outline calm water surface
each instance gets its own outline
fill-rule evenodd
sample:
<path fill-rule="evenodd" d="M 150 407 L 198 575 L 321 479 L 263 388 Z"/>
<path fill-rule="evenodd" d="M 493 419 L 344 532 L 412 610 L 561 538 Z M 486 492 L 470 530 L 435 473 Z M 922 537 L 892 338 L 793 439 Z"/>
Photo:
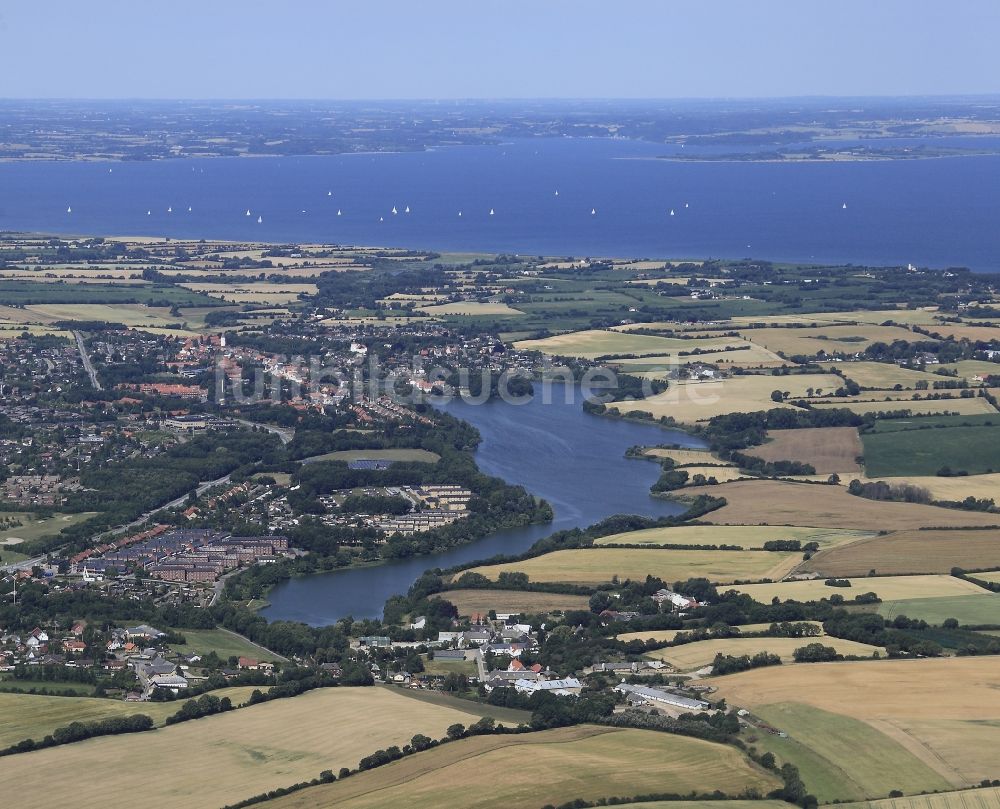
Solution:
<path fill-rule="evenodd" d="M 438 554 L 390 563 L 382 566 L 339 571 L 291 580 L 276 587 L 269 596 L 270 605 L 261 613 L 270 620 L 294 620 L 322 626 L 345 616 L 368 617 L 380 615 L 386 598 L 404 592 L 421 573 L 432 567 L 448 567 L 496 555 L 522 553 L 539 539 L 558 530 L 588 526 L 607 516 L 623 513 L 653 516 L 681 513 L 684 508 L 675 502 L 650 497 L 649 488 L 660 472 L 653 462 L 624 458 L 625 449 L 636 444 L 676 443 L 686 446 L 703 446 L 699 440 L 680 432 L 584 414 L 577 391 L 573 403 L 566 404 L 565 389 L 556 386 L 552 403 L 544 404 L 540 396 L 525 405 L 514 405 L 495 400 L 480 406 L 454 401 L 445 409 L 479 428 L 483 439 L 475 457 L 482 471 L 520 485 L 551 502 L 556 515 L 553 523 L 500 532 L 474 543 Z"/>
<path fill-rule="evenodd" d="M 1000 156 L 869 162 L 808 163 L 684 162 L 651 159 L 681 148 L 608 139 L 530 139 L 497 146 L 455 147 L 420 153 L 281 158 L 171 160 L 142 163 L 0 163 L 0 230 L 40 230 L 49 232 L 372 244 L 461 251 L 505 251 L 529 254 L 658 257 L 716 257 L 969 267 L 980 270 L 1000 269 Z"/>

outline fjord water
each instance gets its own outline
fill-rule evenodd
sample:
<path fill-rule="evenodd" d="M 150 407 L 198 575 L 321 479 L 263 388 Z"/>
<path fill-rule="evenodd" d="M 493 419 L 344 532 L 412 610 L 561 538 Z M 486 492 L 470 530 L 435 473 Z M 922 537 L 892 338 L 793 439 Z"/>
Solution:
<path fill-rule="evenodd" d="M 478 405 L 455 400 L 444 409 L 476 426 L 483 437 L 475 458 L 482 471 L 522 486 L 554 506 L 554 522 L 499 532 L 474 543 L 435 554 L 364 568 L 349 569 L 289 580 L 277 586 L 268 597 L 270 605 L 261 612 L 268 620 L 294 620 L 316 625 L 329 624 L 344 616 L 367 617 L 379 615 L 388 596 L 405 592 L 419 575 L 429 568 L 444 568 L 501 554 L 520 554 L 537 540 L 558 530 L 587 526 L 613 514 L 667 515 L 681 513 L 685 508 L 676 502 L 652 497 L 648 489 L 660 474 L 658 465 L 649 461 L 624 458 L 624 451 L 633 445 L 674 444 L 702 447 L 701 441 L 687 434 L 650 425 L 613 420 L 583 413 L 578 389 L 569 388 L 575 400 L 567 403 L 565 388 L 554 386 L 551 404 L 537 396 L 522 406 L 495 400 Z"/>
<path fill-rule="evenodd" d="M 516 252 L 525 254 L 651 257 L 713 257 L 933 266 L 966 266 L 978 270 L 1000 269 L 1000 156 L 823 163 L 752 162 L 681 162 L 654 158 L 683 152 L 678 148 L 616 139 L 524 139 L 497 146 L 452 147 L 417 153 L 360 154 L 316 157 L 185 159 L 130 163 L 54 162 L 0 164 L 0 229 L 100 235 L 135 235 L 399 246 L 435 250 Z M 703 148 L 702 157 L 720 150 Z"/>

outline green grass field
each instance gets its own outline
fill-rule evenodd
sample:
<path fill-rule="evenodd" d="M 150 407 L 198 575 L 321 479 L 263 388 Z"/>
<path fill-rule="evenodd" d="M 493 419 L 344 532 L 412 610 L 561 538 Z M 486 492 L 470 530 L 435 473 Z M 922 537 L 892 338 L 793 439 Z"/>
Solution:
<path fill-rule="evenodd" d="M 167 717 L 177 712 L 183 702 L 154 702 L 138 703 L 106 698 L 49 696 L 5 693 L 0 693 L 0 749 L 27 738 L 40 740 L 55 729 L 75 721 L 85 722 L 139 714 L 149 715 L 157 725 L 162 725 Z M 227 695 L 236 706 L 247 700 L 254 688 L 245 686 L 220 689 L 211 693 L 221 698 Z"/>
<path fill-rule="evenodd" d="M 309 462 L 336 461 L 342 461 L 346 462 L 363 459 L 435 463 L 441 458 L 437 454 L 423 449 L 393 448 L 389 449 L 348 450 L 330 452 L 309 458 Z"/>
<path fill-rule="evenodd" d="M 933 625 L 941 625 L 947 618 L 954 618 L 964 625 L 1000 625 L 1000 596 L 983 590 L 981 594 L 974 594 L 940 598 L 918 598 L 894 600 L 877 605 L 879 613 L 886 617 L 893 618 L 899 615 L 905 615 L 910 618 L 922 619 Z"/>
<path fill-rule="evenodd" d="M 901 745 L 862 721 L 794 702 L 764 706 L 753 711 L 771 725 L 789 734 L 785 739 L 755 730 L 757 748 L 771 752 L 781 761 L 795 764 L 809 790 L 822 802 L 885 797 L 893 788 L 911 792 L 950 788 L 951 784 Z"/>
<path fill-rule="evenodd" d="M 96 512 L 86 512 L 71 514 L 64 514 L 56 513 L 49 517 L 38 518 L 33 512 L 0 512 L 0 523 L 4 523 L 9 520 L 20 522 L 21 526 L 13 525 L 0 529 L 0 542 L 19 539 L 26 541 L 31 541 L 41 537 L 59 533 L 62 529 L 75 525 L 88 519 L 96 514 Z M 7 550 L 15 550 L 17 546 L 11 545 Z"/>
<path fill-rule="evenodd" d="M 22 692 L 27 692 L 33 689 L 37 691 L 44 689 L 51 693 L 69 694 L 81 696 L 91 696 L 94 692 L 94 686 L 85 683 L 63 682 L 55 682 L 36 680 L 21 680 L 6 676 L 0 676 L 0 684 L 3 688 L 16 689 Z"/>
<path fill-rule="evenodd" d="M 862 434 L 866 472 L 869 477 L 934 475 L 945 465 L 955 471 L 962 470 L 974 475 L 1000 469 L 1000 414 L 996 414 L 996 426 L 976 426 L 902 430 Z M 923 419 L 914 421 L 923 424 Z"/>
<path fill-rule="evenodd" d="M 222 629 L 204 630 L 176 629 L 172 631 L 182 634 L 185 638 L 186 643 L 170 645 L 173 650 L 182 654 L 204 654 L 214 650 L 219 657 L 225 659 L 231 656 L 244 656 L 260 660 L 278 661 L 286 659 L 261 647 L 235 633 Z"/>
<path fill-rule="evenodd" d="M 424 655 L 423 660 L 425 668 L 425 672 L 429 674 L 439 674 L 446 675 L 452 673 L 463 674 L 467 676 L 475 676 L 477 671 L 476 665 L 473 661 L 442 659 L 438 659 L 428 660 Z"/>

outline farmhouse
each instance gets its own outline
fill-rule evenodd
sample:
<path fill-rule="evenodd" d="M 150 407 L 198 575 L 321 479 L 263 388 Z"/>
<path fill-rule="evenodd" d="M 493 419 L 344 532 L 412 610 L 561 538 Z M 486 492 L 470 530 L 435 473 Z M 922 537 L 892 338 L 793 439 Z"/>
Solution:
<path fill-rule="evenodd" d="M 702 700 L 691 699 L 657 689 L 641 686 L 628 684 L 624 682 L 614 687 L 614 691 L 624 694 L 630 701 L 641 704 L 655 702 L 691 711 L 706 711 L 709 707 L 709 703 Z"/>
<path fill-rule="evenodd" d="M 564 679 L 542 680 L 534 680 L 523 678 L 515 680 L 514 685 L 517 692 L 529 694 L 544 691 L 561 696 L 578 696 L 582 690 L 582 683 L 574 677 L 569 677 Z"/>

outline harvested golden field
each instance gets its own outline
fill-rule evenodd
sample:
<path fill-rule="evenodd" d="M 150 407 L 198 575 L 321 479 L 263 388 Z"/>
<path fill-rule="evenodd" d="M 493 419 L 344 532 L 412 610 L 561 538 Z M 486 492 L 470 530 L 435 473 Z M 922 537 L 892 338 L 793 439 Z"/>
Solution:
<path fill-rule="evenodd" d="M 234 303 L 256 303 L 279 304 L 290 303 L 298 300 L 300 295 L 315 295 L 319 289 L 312 283 L 279 283 L 257 282 L 251 283 L 218 284 L 212 283 L 185 283 L 180 286 Z"/>
<path fill-rule="evenodd" d="M 670 457 L 677 466 L 719 464 L 723 466 L 732 466 L 728 463 L 717 459 L 707 450 L 675 449 L 656 447 L 649 447 L 644 449 L 643 454 L 652 457 L 659 458 Z"/>
<path fill-rule="evenodd" d="M 916 383 L 922 381 L 930 384 L 941 379 L 933 374 L 900 367 L 892 363 L 868 362 L 841 362 L 837 363 L 823 363 L 823 367 L 830 369 L 836 369 L 849 379 L 855 382 L 863 388 L 884 389 L 889 389 L 898 384 L 905 388 L 910 389 L 914 388 Z"/>
<path fill-rule="evenodd" d="M 842 804 L 842 809 L 1000 809 L 1000 788 L 993 787 L 989 788 L 978 788 L 944 793 L 865 801 Z M 727 809 L 736 809 L 736 807 L 731 807 L 727 803 Z"/>
<path fill-rule="evenodd" d="M 834 402 L 812 402 L 813 406 L 819 408 L 843 408 L 858 414 L 907 411 L 916 414 L 947 414 L 970 415 L 985 413 L 996 414 L 996 409 L 984 398 L 979 397 L 967 398 L 955 398 L 910 400 L 894 398 L 890 401 L 881 400 Z"/>
<path fill-rule="evenodd" d="M 176 713 L 180 708 L 183 702 L 153 702 L 139 703 L 105 698 L 58 696 L 47 696 L 13 693 L 0 693 L 0 749 L 29 738 L 40 741 L 57 728 L 76 722 L 85 722 L 144 714 L 150 717 L 157 725 L 162 725 L 167 717 Z M 210 693 L 220 698 L 228 696 L 235 706 L 249 699 L 254 687 L 242 686 L 216 690 Z"/>
<path fill-rule="evenodd" d="M 356 767 L 360 758 L 380 748 L 407 743 L 416 732 L 440 738 L 451 723 L 469 724 L 480 715 L 435 705 L 396 694 L 387 688 L 339 688 L 324 689 L 141 734 L 105 737 L 5 758 L 0 773 L 0 787 L 7 795 L 17 790 L 19 809 L 43 809 L 62 804 L 89 809 L 132 809 L 137 799 L 135 789 L 109 789 L 109 784 L 120 783 L 122 765 L 142 774 L 142 790 L 149 795 L 165 796 L 191 809 L 213 809 L 276 788 L 316 777 L 323 770 Z M 46 789 L 26 790 L 20 788 L 42 770 L 46 773 Z"/>
<path fill-rule="evenodd" d="M 504 303 L 498 302 L 486 302 L 466 301 L 461 302 L 424 306 L 420 306 L 417 311 L 430 316 L 462 315 L 471 316 L 519 316 L 525 313 Z"/>
<path fill-rule="evenodd" d="M 993 776 L 996 768 L 996 751 L 1000 745 L 1000 670 L 990 657 L 957 657 L 933 659 L 864 661 L 803 665 L 754 670 L 712 680 L 730 704 L 754 708 L 789 702 L 790 698 L 817 708 L 865 722 L 906 749 L 955 786 L 965 786 Z"/>
<path fill-rule="evenodd" d="M 815 468 L 817 474 L 862 472 L 856 459 L 864 454 L 857 428 L 851 427 L 823 427 L 806 429 L 772 430 L 767 433 L 768 440 L 765 444 L 749 449 L 746 453 L 766 461 L 795 460 L 810 464 Z"/>
<path fill-rule="evenodd" d="M 792 406 L 775 402 L 770 398 L 773 391 L 778 390 L 788 393 L 790 398 L 804 397 L 811 390 L 833 391 L 839 384 L 839 379 L 833 375 L 803 374 L 791 376 L 775 377 L 768 375 L 746 375 L 711 381 L 673 383 L 666 391 L 640 401 L 615 404 L 618 411 L 640 410 L 652 413 L 653 417 L 670 416 L 683 423 L 693 423 L 706 420 L 717 415 L 739 412 L 750 412 Z"/>
<path fill-rule="evenodd" d="M 737 468 L 733 466 L 697 466 L 693 465 L 684 467 L 683 471 L 687 472 L 689 476 L 689 482 L 697 475 L 703 475 L 707 481 L 711 478 L 715 478 L 716 482 L 722 483 L 747 477 Z"/>
<path fill-rule="evenodd" d="M 1000 530 L 982 530 L 922 530 L 899 531 L 860 540 L 844 546 L 822 550 L 802 565 L 802 570 L 815 572 L 823 576 L 849 577 L 867 575 L 871 569 L 880 575 L 916 573 L 949 573 L 953 566 L 971 570 L 1000 566 Z"/>
<path fill-rule="evenodd" d="M 835 324 L 809 327 L 771 328 L 753 329 L 741 332 L 742 336 L 770 350 L 787 356 L 798 355 L 814 356 L 821 351 L 831 354 L 838 352 L 852 354 L 862 351 L 874 342 L 891 343 L 895 340 L 913 341 L 914 333 L 904 328 L 896 326 L 883 326 L 859 323 L 843 325 Z"/>
<path fill-rule="evenodd" d="M 762 548 L 765 542 L 777 540 L 798 540 L 803 543 L 816 542 L 823 548 L 850 542 L 866 537 L 875 536 L 874 532 L 834 529 L 822 529 L 809 527 L 779 526 L 682 525 L 673 527 L 659 527 L 610 535 L 596 539 L 594 544 L 599 546 L 619 544 L 640 545 L 729 545 L 747 548 Z"/>
<path fill-rule="evenodd" d="M 693 671 L 710 665 L 717 654 L 737 656 L 747 655 L 752 656 L 761 652 L 776 654 L 786 662 L 792 661 L 794 650 L 818 641 L 824 645 L 834 647 L 839 654 L 870 657 L 876 651 L 883 651 L 878 647 L 847 640 L 823 636 L 802 638 L 768 637 L 713 639 L 654 650 L 646 653 L 646 657 L 664 661 L 680 672 Z"/>
<path fill-rule="evenodd" d="M 47 318 L 58 320 L 104 321 L 111 323 L 118 323 L 128 327 L 164 327 L 183 320 L 183 317 L 171 316 L 169 307 L 150 307 L 143 304 L 33 304 L 25 306 L 25 310 Z"/>
<path fill-rule="evenodd" d="M 650 630 L 620 634 L 616 636 L 617 640 L 624 642 L 635 640 L 663 642 L 670 642 L 680 633 L 687 631 L 682 629 L 670 629 L 666 630 Z M 743 634 L 749 634 L 766 631 L 772 624 L 767 623 L 746 624 L 735 628 Z M 822 636 L 822 624 L 818 621 L 803 621 L 795 623 L 806 623 L 816 627 Z M 800 639 L 804 643 L 808 642 L 808 637 Z"/>
<path fill-rule="evenodd" d="M 648 574 L 671 582 L 699 576 L 724 583 L 742 580 L 782 578 L 801 560 L 801 554 L 754 551 L 717 551 L 632 548 L 592 548 L 554 551 L 541 556 L 516 562 L 476 567 L 473 571 L 494 579 L 502 572 L 524 572 L 535 582 L 563 582 L 594 584 L 610 581 L 615 577 L 619 579 L 644 580 Z"/>
<path fill-rule="evenodd" d="M 727 499 L 726 505 L 701 517 L 702 521 L 720 524 L 753 525 L 810 525 L 857 529 L 880 530 L 889 527 L 901 530 L 935 526 L 946 527 L 989 526 L 997 523 L 996 515 L 899 502 L 874 501 L 852 495 L 840 486 L 771 480 L 743 480 L 716 486 L 692 487 L 684 490 L 685 495 L 705 494 Z"/>
<path fill-rule="evenodd" d="M 944 338 L 953 337 L 957 340 L 967 339 L 971 341 L 988 341 L 998 339 L 999 329 L 988 326 L 968 324 L 950 324 L 938 324 L 927 329 L 933 334 Z"/>
<path fill-rule="evenodd" d="M 994 498 L 1000 500 L 1000 472 L 966 475 L 950 477 L 932 476 L 866 477 L 854 476 L 865 482 L 873 480 L 883 481 L 892 484 L 910 484 L 927 490 L 934 500 L 951 501 L 961 501 L 971 496 L 978 499 L 987 499 Z M 846 477 L 842 479 L 842 485 L 849 485 L 851 478 Z"/>
<path fill-rule="evenodd" d="M 730 588 L 749 595 L 759 603 L 770 603 L 772 599 L 805 601 L 816 600 L 838 594 L 848 600 L 861 593 L 875 592 L 884 602 L 919 598 L 923 599 L 940 598 L 983 594 L 984 590 L 970 582 L 948 575 L 928 575 L 861 577 L 849 578 L 852 587 L 837 587 L 826 585 L 822 579 L 739 585 Z"/>
<path fill-rule="evenodd" d="M 696 362 L 736 367 L 773 367 L 790 364 L 788 362 L 765 348 L 748 341 L 739 340 L 735 338 L 709 336 L 704 338 L 686 340 L 688 347 L 678 346 L 676 351 L 659 355 L 652 355 L 634 358 L 614 360 L 615 365 L 626 371 L 633 372 L 645 370 L 647 366 L 652 366 L 671 369 L 679 365 Z M 701 352 L 695 355 L 689 353 L 696 348 Z M 727 346 L 731 350 L 724 350 L 723 345 Z"/>
<path fill-rule="evenodd" d="M 534 350 L 553 355 L 570 356 L 592 359 L 603 355 L 618 354 L 675 355 L 679 351 L 689 351 L 696 348 L 719 347 L 742 342 L 737 337 L 718 337 L 708 341 L 661 337 L 653 335 L 635 334 L 616 331 L 595 329 L 568 333 L 536 340 L 518 341 L 513 346 L 519 350 Z"/>
<path fill-rule="evenodd" d="M 555 611 L 582 610 L 590 609 L 588 596 L 578 595 L 565 595 L 552 593 L 500 590 L 465 589 L 447 591 L 438 595 L 456 606 L 461 616 L 468 616 L 475 612 L 486 614 L 491 610 L 501 613 L 521 613 L 542 614 Z"/>
<path fill-rule="evenodd" d="M 691 738 L 644 730 L 604 728 L 586 725 L 512 736 L 479 736 L 444 745 L 330 785 L 319 786 L 272 801 L 272 809 L 323 809 L 336 806 L 345 809 L 379 809 L 390 806 L 404 806 L 408 809 L 440 809 L 443 805 L 477 809 L 557 804 L 577 798 L 593 800 L 603 797 L 665 791 L 681 793 L 721 790 L 734 795 L 751 786 L 765 793 L 774 787 L 776 778 L 753 765 L 734 748 Z"/>

